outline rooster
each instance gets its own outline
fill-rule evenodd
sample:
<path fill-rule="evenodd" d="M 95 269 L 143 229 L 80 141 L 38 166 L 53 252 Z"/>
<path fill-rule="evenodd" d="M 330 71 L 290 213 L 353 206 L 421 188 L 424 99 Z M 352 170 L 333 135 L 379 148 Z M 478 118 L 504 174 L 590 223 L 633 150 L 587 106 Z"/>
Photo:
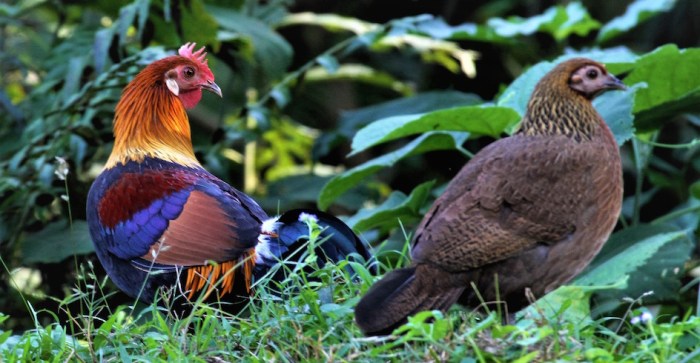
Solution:
<path fill-rule="evenodd" d="M 201 99 L 202 89 L 223 96 L 208 65 L 204 48 L 195 51 L 195 44 L 189 43 L 179 49 L 179 54 L 156 61 L 146 67 L 126 86 L 116 107 L 114 121 L 114 147 L 104 169 L 91 186 L 87 202 L 87 220 L 98 258 L 114 284 L 125 293 L 146 303 L 154 302 L 160 288 L 176 292 L 177 299 L 188 303 L 197 298 L 234 301 L 250 294 L 252 281 L 260 278 L 283 259 L 296 255 L 292 252 L 306 241 L 310 223 L 316 223 L 322 230 L 318 255 L 337 262 L 353 255 L 369 261 L 370 255 L 368 249 L 349 227 L 336 217 L 319 211 L 296 209 L 271 219 L 252 198 L 206 171 L 194 155 L 186 110 L 195 107 Z"/>

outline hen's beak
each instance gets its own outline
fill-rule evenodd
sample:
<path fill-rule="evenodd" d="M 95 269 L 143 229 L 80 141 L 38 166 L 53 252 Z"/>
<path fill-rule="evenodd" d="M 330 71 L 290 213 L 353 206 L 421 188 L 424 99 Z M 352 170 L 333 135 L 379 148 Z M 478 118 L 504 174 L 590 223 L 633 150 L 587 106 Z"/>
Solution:
<path fill-rule="evenodd" d="M 623 90 L 627 88 L 625 84 L 619 79 L 613 75 L 612 74 L 608 74 L 604 84 L 607 89 L 614 89 Z"/>
<path fill-rule="evenodd" d="M 212 81 L 208 80 L 207 79 L 207 83 L 201 85 L 201 88 L 205 90 L 209 91 L 219 96 L 220 97 L 222 97 L 222 93 L 221 90 L 217 84 Z"/>

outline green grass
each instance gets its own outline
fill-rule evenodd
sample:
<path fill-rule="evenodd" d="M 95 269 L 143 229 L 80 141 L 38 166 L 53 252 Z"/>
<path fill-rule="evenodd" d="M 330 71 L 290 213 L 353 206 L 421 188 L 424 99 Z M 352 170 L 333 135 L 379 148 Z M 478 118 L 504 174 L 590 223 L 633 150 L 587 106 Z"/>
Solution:
<path fill-rule="evenodd" d="M 75 288 L 62 302 L 64 307 L 81 300 L 81 311 L 64 311 L 71 317 L 69 322 L 59 322 L 56 312 L 30 310 L 34 317 L 50 315 L 55 323 L 18 334 L 1 330 L 3 322 L 10 317 L 0 313 L 0 362 L 44 361 L 57 362 L 71 361 L 150 362 L 168 361 L 207 362 L 241 361 L 262 362 L 337 361 L 400 362 L 431 361 L 464 362 L 691 362 L 700 360 L 700 318 L 693 316 L 665 321 L 662 317 L 632 324 L 632 318 L 645 312 L 644 308 L 632 309 L 622 318 L 609 317 L 578 322 L 524 318 L 506 325 L 496 313 L 473 312 L 457 307 L 444 314 L 437 311 L 419 313 L 389 337 L 364 337 L 353 321 L 353 307 L 376 279 L 362 264 L 346 261 L 317 268 L 315 255 L 311 252 L 299 263 L 285 265 L 287 279 L 279 284 L 267 278 L 257 282 L 251 302 L 241 314 L 234 315 L 198 302 L 192 313 L 183 317 L 175 317 L 157 304 L 111 307 L 106 302 L 107 280 L 94 275 L 90 266 L 82 266 Z M 310 274 L 303 271 L 306 266 L 316 267 Z M 96 317 L 108 315 L 106 320 Z M 394 266 L 383 266 L 385 271 Z"/>

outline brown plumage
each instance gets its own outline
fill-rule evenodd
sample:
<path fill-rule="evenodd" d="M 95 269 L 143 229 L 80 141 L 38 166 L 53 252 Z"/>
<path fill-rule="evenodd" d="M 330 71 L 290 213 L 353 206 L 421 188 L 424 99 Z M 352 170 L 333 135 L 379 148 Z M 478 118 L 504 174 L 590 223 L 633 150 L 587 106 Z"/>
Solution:
<path fill-rule="evenodd" d="M 541 79 L 533 92 L 519 130 L 513 135 L 494 142 L 479 152 L 455 177 L 419 225 L 412 243 L 412 266 L 389 273 L 369 290 L 356 307 L 356 322 L 366 334 L 385 334 L 406 321 L 407 317 L 419 311 L 435 309 L 446 310 L 457 301 L 471 307 L 477 307 L 481 302 L 471 286 L 472 282 L 485 302 L 504 301 L 512 313 L 528 304 L 525 294 L 526 287 L 538 298 L 575 277 L 598 252 L 616 224 L 622 201 L 622 177 L 619 150 L 612 133 L 590 102 L 595 96 L 609 89 L 623 89 L 624 85 L 600 64 L 588 59 L 576 58 L 561 63 Z"/>

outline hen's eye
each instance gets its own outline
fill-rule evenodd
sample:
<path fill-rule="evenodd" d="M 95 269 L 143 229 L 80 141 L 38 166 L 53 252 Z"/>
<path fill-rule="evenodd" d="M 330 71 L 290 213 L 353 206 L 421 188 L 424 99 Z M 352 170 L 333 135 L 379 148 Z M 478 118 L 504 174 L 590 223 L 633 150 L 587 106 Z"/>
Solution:
<path fill-rule="evenodd" d="M 195 72 L 195 70 L 191 67 L 185 67 L 183 73 L 186 78 L 190 78 L 194 76 Z"/>
<path fill-rule="evenodd" d="M 586 76 L 590 79 L 595 79 L 598 75 L 598 71 L 594 69 L 593 69 L 586 71 Z"/>

